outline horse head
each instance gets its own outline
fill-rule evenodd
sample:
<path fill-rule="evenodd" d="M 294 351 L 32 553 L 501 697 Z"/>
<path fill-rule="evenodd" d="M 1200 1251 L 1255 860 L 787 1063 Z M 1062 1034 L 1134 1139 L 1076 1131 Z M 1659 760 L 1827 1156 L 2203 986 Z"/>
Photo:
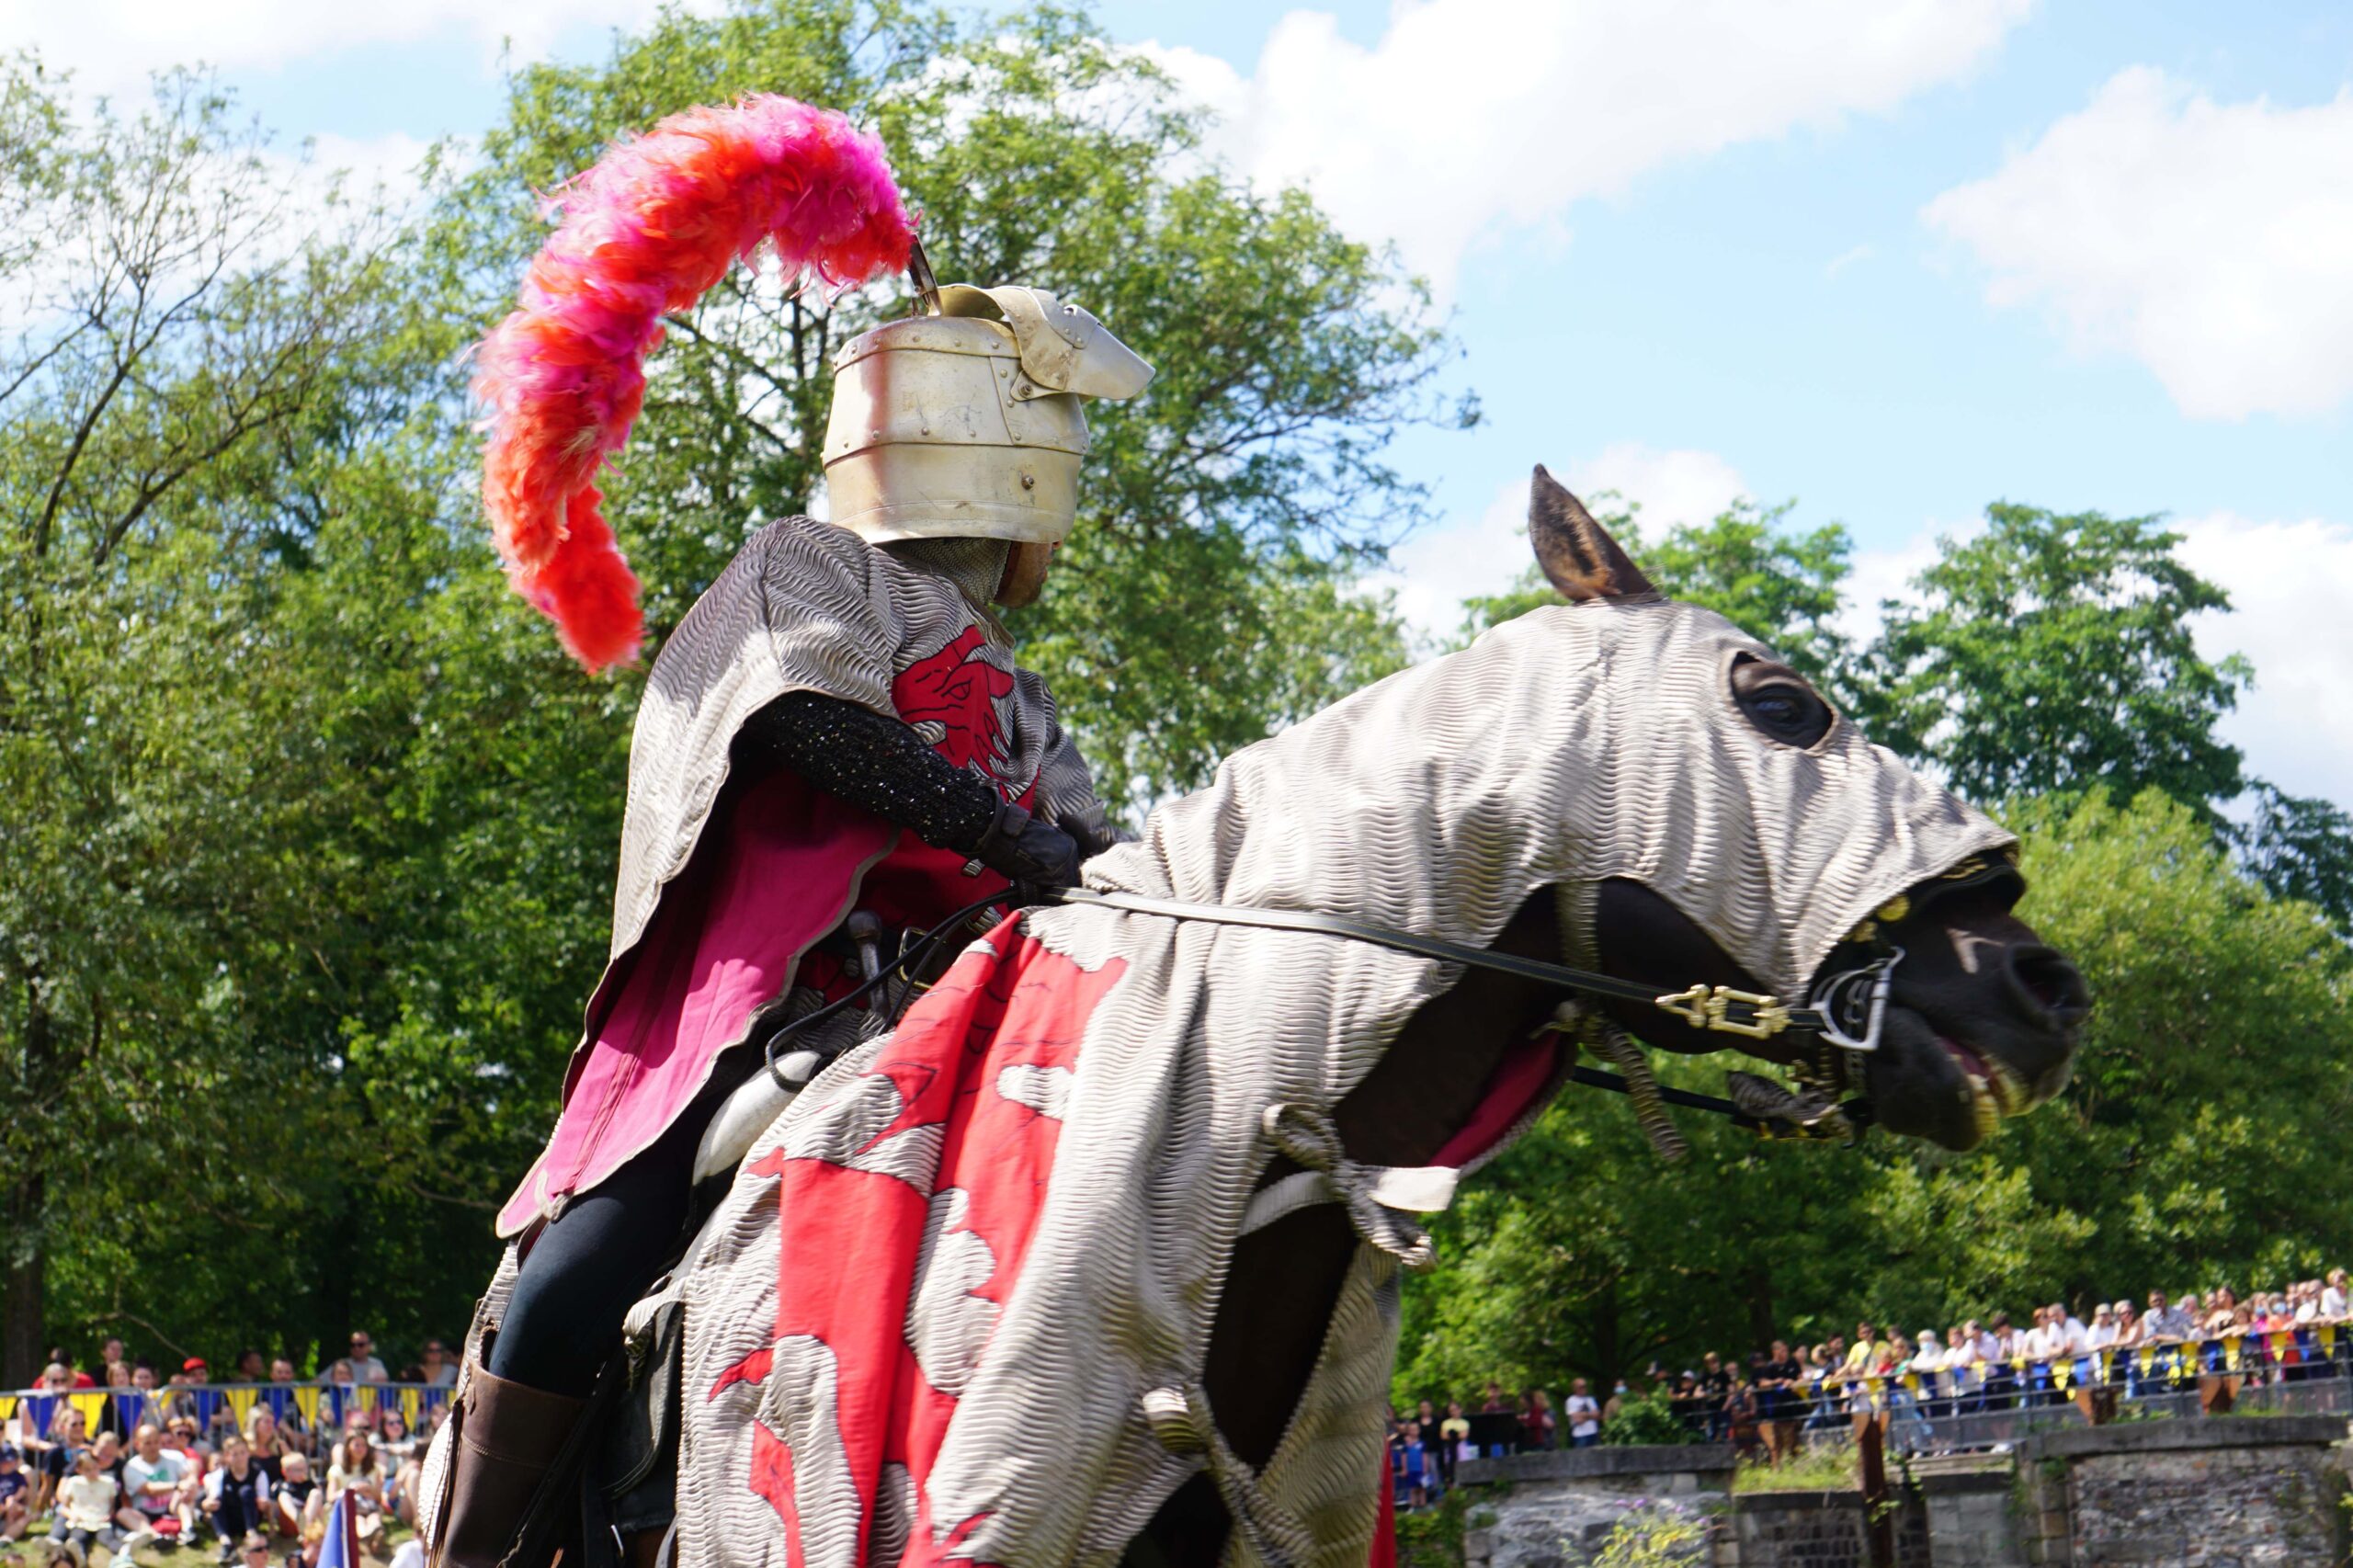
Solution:
<path fill-rule="evenodd" d="M 2049 1099 L 2064 1084 L 2089 996 L 2080 972 L 2012 911 L 2026 888 L 2009 851 L 1969 855 L 1889 895 L 1842 937 L 1808 981 L 1810 995 L 1830 976 L 1900 949 L 1879 1049 L 1846 1065 L 1886 1130 L 1967 1151 L 1999 1123 Z M 1770 653 L 1734 633 L 1700 649 L 1688 678 L 1701 699 L 1683 720 L 1715 733 L 1714 756 L 1756 752 L 1777 766 L 1743 776 L 1771 777 L 1770 793 L 1754 801 L 1758 813 L 1806 811 L 1836 815 L 1843 831 L 1904 833 L 1908 824 L 1884 808 L 1916 797 L 1880 787 L 1904 765 L 1865 742 L 1811 683 Z M 1591 934 L 1601 971 L 1626 979 L 1685 981 L 1758 994 L 1769 988 L 1664 892 L 1637 879 L 1605 879 L 1592 897 Z M 1661 596 L 1637 564 L 1567 489 L 1539 466 L 1531 491 L 1529 538 L 1545 576 L 1571 603 L 1656 601 Z M 1618 1001 L 1608 1009 L 1619 1024 L 1645 1043 L 1681 1054 L 1722 1051 L 1728 1038 L 1658 1007 Z M 1810 1065 L 1808 1046 L 1786 1036 L 1738 1044 L 1746 1053 L 1787 1065 Z M 1839 793 L 1860 788 L 1866 800 L 1843 809 Z M 1663 668 L 1662 684 L 1686 684 Z"/>

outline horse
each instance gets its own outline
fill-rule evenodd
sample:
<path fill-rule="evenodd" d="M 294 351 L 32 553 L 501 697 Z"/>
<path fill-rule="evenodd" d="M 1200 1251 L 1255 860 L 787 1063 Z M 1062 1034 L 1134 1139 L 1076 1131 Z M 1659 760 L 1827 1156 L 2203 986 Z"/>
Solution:
<path fill-rule="evenodd" d="M 1963 1151 L 2063 1086 L 2089 996 L 2076 970 L 2012 912 L 2023 890 L 2007 832 L 1866 740 L 1803 676 L 1719 615 L 1666 599 L 1577 499 L 1539 466 L 1530 489 L 1530 547 L 1562 598 L 1227 759 L 1212 785 L 1156 810 L 1140 840 L 1097 858 L 1066 907 L 1029 909 L 975 942 L 891 1033 L 844 1053 L 763 1132 L 637 1331 L 636 1359 L 675 1366 L 676 1556 L 702 1565 L 1073 1562 L 1172 1568 L 1231 1562 L 1358 1568 L 1371 1544 L 1400 1269 L 1428 1256 L 1415 1223 L 1543 1108 L 1588 1047 L 1644 1088 L 1642 1045 L 1688 1055 L 1737 1047 L 1800 1074 L 1802 1094 L 1749 1086 L 1752 1108 L 1833 1125 L 1864 1114 L 1887 1132 Z M 1868 1007 L 1830 1006 L 1842 976 L 1877 990 Z M 1787 1027 L 1804 1000 L 1814 1000 L 1815 1036 Z"/>

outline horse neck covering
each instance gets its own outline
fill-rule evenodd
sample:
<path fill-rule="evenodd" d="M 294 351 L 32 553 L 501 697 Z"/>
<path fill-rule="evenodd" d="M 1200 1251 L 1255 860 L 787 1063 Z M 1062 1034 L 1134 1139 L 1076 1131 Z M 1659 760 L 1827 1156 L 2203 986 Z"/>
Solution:
<path fill-rule="evenodd" d="M 697 1562 L 785 1562 L 778 1514 L 790 1521 L 796 1562 L 1110 1563 L 1179 1482 L 1207 1467 L 1239 1517 L 1229 1560 L 1361 1567 L 1373 1527 L 1404 1232 L 1337 1153 L 1335 1181 L 1364 1236 L 1309 1390 L 1265 1473 L 1250 1477 L 1223 1449 L 1199 1383 L 1222 1279 L 1254 1187 L 1291 1126 L 1318 1121 L 1375 1063 L 1415 1009 L 1460 978 L 1452 966 L 1342 939 L 1070 907 L 1034 913 L 972 953 L 897 1032 L 839 1061 L 764 1135 L 688 1265 L 682 1553 Z M 1316 910 L 1484 945 L 1539 889 L 1620 876 L 1668 896 L 1768 987 L 1794 997 L 1839 937 L 1884 900 L 2009 835 L 1840 723 L 1810 751 L 1779 746 L 1753 730 L 1728 695 L 1732 659 L 1768 652 L 1713 613 L 1667 603 L 1602 603 L 1542 609 L 1485 634 L 1471 650 L 1394 676 L 1228 760 L 1211 787 L 1155 812 L 1143 836 L 1089 863 L 1089 885 L 1210 903 Z M 993 1200 L 1010 1146 L 958 1163 L 952 1111 L 918 1165 L 891 1173 L 932 1196 L 919 1256 L 902 1265 L 810 1240 L 777 1176 L 801 1162 L 870 1173 L 924 1124 L 908 1086 L 944 1068 L 916 1063 L 927 1039 L 953 1032 L 937 1062 L 1007 1046 L 1029 973 L 1058 966 L 1085 1002 L 1018 1042 L 1054 1039 L 1060 1079 L 989 1057 L 969 1101 L 1017 1094 L 1056 1129 L 1017 1254 L 996 1251 L 965 1205 Z M 790 1327 L 777 1293 L 807 1294 L 813 1269 L 829 1302 L 868 1288 L 904 1292 L 904 1340 L 924 1386 L 851 1406 L 823 1334 Z M 859 1469 L 841 1439 L 858 1420 L 917 1432 L 916 1457 Z M 949 1016 L 982 989 L 1013 1005 L 990 1035 Z M 746 1389 L 737 1368 L 767 1368 L 764 1390 Z"/>

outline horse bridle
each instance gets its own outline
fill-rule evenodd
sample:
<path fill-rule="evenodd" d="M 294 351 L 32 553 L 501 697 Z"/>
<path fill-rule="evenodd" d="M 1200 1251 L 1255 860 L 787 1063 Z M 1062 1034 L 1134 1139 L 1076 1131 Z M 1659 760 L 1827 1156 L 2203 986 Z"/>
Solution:
<path fill-rule="evenodd" d="M 1824 979 L 1804 1006 L 1790 1006 L 1772 994 L 1699 983 L 1664 994 L 1655 985 L 1321 913 L 1197 903 L 1115 891 L 1073 887 L 1029 891 L 1025 903 L 1059 903 L 1192 922 L 1334 937 L 1442 961 L 1508 974 L 1569 992 L 1650 1005 L 1700 1030 L 1762 1041 L 1788 1033 L 1815 1036 L 1822 1049 L 1799 1072 L 1812 1088 L 1832 1092 L 1848 1082 L 1847 1064 L 1878 1050 L 1894 971 L 1904 951 L 1879 940 L 1879 926 L 1903 917 L 1893 902 L 1849 938 L 1871 949 L 1873 957 Z M 767 1066 L 779 1085 L 793 1092 L 846 1045 L 817 1052 L 802 1072 L 789 1078 L 779 1065 L 779 1048 L 793 1035 L 870 995 L 896 973 L 911 976 L 973 915 L 1009 902 L 1003 891 L 969 904 L 903 945 L 897 959 L 874 966 L 853 991 L 777 1028 L 766 1045 Z M 1753 1116 L 1729 1099 L 1661 1086 L 1655 1093 L 1665 1102 L 1722 1115 L 1766 1136 L 1852 1136 L 1870 1122 L 1869 1103 L 1856 1098 L 1836 1107 L 1819 1133 L 1811 1123 L 1782 1128 L 1779 1118 Z M 1625 1077 L 1573 1064 L 1568 1080 L 1620 1093 L 1633 1092 Z M 887 1011 L 893 1024 L 919 987 L 911 978 Z"/>
<path fill-rule="evenodd" d="M 1662 994 L 1656 985 L 1319 913 L 1202 903 L 1074 886 L 1047 895 L 1059 902 L 1197 922 L 1331 936 L 1452 963 L 1518 976 L 1564 991 L 1650 1005 L 1700 1030 L 1760 1040 L 1788 1034 L 1816 1036 L 1820 1048 L 1797 1072 L 1828 1114 L 1803 1121 L 1752 1114 L 1730 1099 L 1663 1086 L 1651 1090 L 1663 1102 L 1724 1116 L 1764 1137 L 1855 1139 L 1871 1119 L 1870 1105 L 1859 1097 L 1836 1105 L 1827 1098 L 1859 1076 L 1859 1059 L 1879 1048 L 1895 965 L 1905 956 L 1903 948 L 1879 941 L 1880 920 L 1866 922 L 1852 939 L 1872 948 L 1870 959 L 1825 977 L 1803 1006 L 1786 1006 L 1775 994 L 1701 983 Z M 1631 1096 L 1634 1086 L 1622 1075 L 1573 1064 L 1564 1076 L 1572 1082 Z M 1902 918 L 1890 905 L 1881 907 L 1884 920 Z"/>

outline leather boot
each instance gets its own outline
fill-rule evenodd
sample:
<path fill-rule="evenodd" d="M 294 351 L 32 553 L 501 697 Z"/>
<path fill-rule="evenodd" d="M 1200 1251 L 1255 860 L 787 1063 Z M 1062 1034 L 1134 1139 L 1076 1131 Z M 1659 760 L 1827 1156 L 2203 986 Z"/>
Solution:
<path fill-rule="evenodd" d="M 451 1418 L 459 1423 L 438 1550 L 432 1560 L 437 1568 L 495 1568 L 513 1544 L 532 1497 L 558 1455 L 586 1402 L 583 1399 L 557 1395 L 493 1376 L 477 1363 L 468 1368 L 466 1393 Z"/>

